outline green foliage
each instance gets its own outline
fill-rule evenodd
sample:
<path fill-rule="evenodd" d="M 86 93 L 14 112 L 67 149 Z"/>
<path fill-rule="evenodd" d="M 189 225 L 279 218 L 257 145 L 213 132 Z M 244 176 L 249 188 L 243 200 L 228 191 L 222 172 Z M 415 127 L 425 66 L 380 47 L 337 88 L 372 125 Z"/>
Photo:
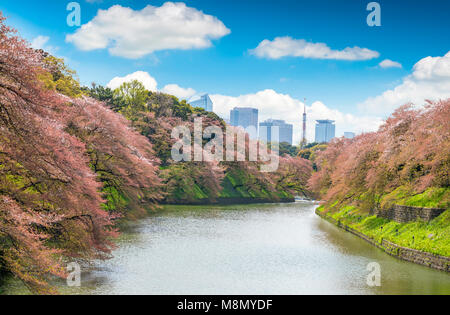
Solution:
<path fill-rule="evenodd" d="M 106 165 L 105 161 L 113 157 L 100 154 L 94 150 L 90 152 L 91 161 L 90 165 L 92 169 L 97 175 L 98 180 L 103 183 L 102 193 L 106 203 L 101 204 L 103 209 L 109 212 L 119 213 L 123 214 L 131 211 L 130 207 L 130 198 L 126 196 L 126 194 L 121 188 L 123 184 L 121 176 L 117 175 Z"/>
<path fill-rule="evenodd" d="M 89 95 L 94 98 L 102 102 L 108 102 L 113 99 L 114 95 L 114 91 L 112 89 L 103 87 L 103 86 L 92 83 L 92 88 L 83 87 L 82 89 Z"/>
<path fill-rule="evenodd" d="M 180 201 L 187 202 L 195 202 L 207 200 L 211 200 L 211 194 L 207 185 L 198 180 L 198 175 L 196 175 L 195 167 L 188 163 L 181 163 L 172 165 L 163 169 L 161 173 L 166 182 L 166 187 L 171 187 L 166 201 L 170 203 L 176 203 Z M 283 198 L 293 198 L 293 195 L 283 190 L 278 190 L 274 191 L 270 187 L 266 187 L 264 184 L 238 168 L 230 168 L 221 183 L 220 198 L 254 198 L 277 201 Z"/>
<path fill-rule="evenodd" d="M 436 219 L 429 223 L 419 221 L 406 223 L 399 223 L 371 215 L 366 208 L 365 203 L 374 199 L 367 193 L 352 197 L 352 203 L 350 204 L 345 200 L 338 200 L 331 204 L 320 207 L 317 211 L 325 212 L 333 218 L 375 239 L 380 242 L 385 239 L 401 246 L 446 256 L 450 256 L 450 210 L 448 210 Z M 420 194 L 414 194 L 414 190 L 410 187 L 406 186 L 401 186 L 390 193 L 378 198 L 381 200 L 380 207 L 385 208 L 391 207 L 395 204 L 418 207 L 441 208 L 449 209 L 450 192 L 450 188 L 440 188 L 432 187 Z"/>
<path fill-rule="evenodd" d="M 298 156 L 300 149 L 298 146 L 294 146 L 286 142 L 283 142 L 278 144 L 279 148 L 279 155 L 281 156 L 288 155 L 294 157 Z M 272 143 L 268 143 L 267 146 L 270 150 L 271 149 L 273 145 Z"/>
<path fill-rule="evenodd" d="M 316 142 L 312 142 L 314 143 L 311 143 L 304 145 L 302 149 L 310 149 L 315 147 L 319 145 L 322 145 Z"/>
<path fill-rule="evenodd" d="M 51 56 L 47 56 L 43 61 L 44 67 L 49 72 L 44 72 L 39 75 L 39 79 L 43 82 L 45 87 L 48 89 L 55 90 L 64 95 L 71 97 L 80 97 L 82 94 L 82 90 L 80 86 L 79 82 L 76 76 L 76 72 L 65 65 L 64 60 L 62 59 Z"/>
<path fill-rule="evenodd" d="M 195 110 L 184 100 L 180 102 L 179 99 L 174 96 L 162 93 L 149 93 L 149 100 L 148 98 L 149 110 L 150 112 L 154 113 L 156 118 L 167 117 L 176 117 L 180 118 L 184 121 L 190 120 L 191 117 Z"/>
<path fill-rule="evenodd" d="M 211 123 L 225 129 L 226 125 L 224 121 L 214 113 L 208 112 L 201 108 L 192 108 L 185 100 L 181 101 L 174 96 L 146 91 L 142 84 L 135 82 L 125 83 L 113 92 L 100 86 L 93 85 L 89 92 L 92 97 L 105 102 L 114 110 L 122 113 L 132 122 L 134 127 L 151 141 L 155 154 L 160 160 L 161 169 L 160 173 L 165 183 L 165 188 L 167 195 L 166 202 L 175 202 L 179 201 L 190 202 L 208 199 L 213 200 L 216 193 L 217 187 L 213 189 L 205 176 L 208 177 L 202 168 L 194 163 L 172 164 L 171 157 L 171 150 L 173 143 L 171 137 L 171 130 L 175 125 L 186 124 L 192 124 L 195 117 L 203 117 L 205 123 Z M 286 178 L 286 187 L 276 184 L 270 184 L 253 175 L 247 173 L 234 165 L 230 165 L 221 184 L 219 196 L 223 198 L 229 197 L 258 198 L 277 201 L 281 198 L 290 198 L 294 197 L 288 191 L 295 190 L 300 191 L 304 189 L 303 185 L 293 183 L 297 178 Z M 298 148 L 285 143 L 280 144 L 281 154 L 297 156 Z M 203 139 L 205 144 L 208 139 Z"/>
<path fill-rule="evenodd" d="M 320 144 L 312 143 L 314 144 L 309 144 L 307 145 L 302 149 L 298 151 L 297 155 L 300 157 L 311 161 L 314 162 L 316 158 L 318 153 L 326 150 L 327 148 L 327 144 Z"/>
<path fill-rule="evenodd" d="M 361 213 L 358 208 L 351 206 L 347 206 L 337 210 L 332 210 L 328 212 L 329 216 L 358 231 L 380 242 L 384 239 L 403 247 L 406 247 L 444 256 L 450 257 L 450 210 L 448 210 L 440 216 L 429 223 L 421 222 L 399 223 L 374 216 L 367 216 Z M 327 211 L 323 206 L 317 210 L 323 212 Z"/>
<path fill-rule="evenodd" d="M 222 190 L 220 196 L 224 198 L 232 197 L 233 198 L 237 197 L 240 198 L 256 198 L 276 201 L 285 198 L 293 198 L 294 196 L 283 189 L 275 190 L 271 187 L 266 186 L 266 184 L 258 180 L 242 170 L 231 168 L 227 173 L 222 183 Z"/>
<path fill-rule="evenodd" d="M 240 186 L 236 183 L 236 179 L 237 178 L 233 177 L 229 172 L 225 177 L 222 183 L 222 185 L 223 189 L 221 193 L 221 197 L 226 198 L 248 197 L 249 197 L 249 194 L 244 194 L 246 193 L 241 190 L 240 192 L 239 190 Z"/>
<path fill-rule="evenodd" d="M 172 104 L 173 110 L 173 115 L 182 119 L 183 120 L 188 120 L 190 116 L 191 116 L 193 112 L 193 108 L 185 101 L 187 100 L 182 100 L 181 102 L 175 97 L 173 95 L 173 106 Z"/>
<path fill-rule="evenodd" d="M 319 168 L 309 181 L 309 186 L 321 195 L 326 202 L 321 211 L 351 227 L 379 241 L 386 239 L 398 245 L 450 257 L 450 199 L 449 174 L 450 160 L 448 136 L 450 129 L 448 122 L 450 115 L 450 100 L 430 104 L 424 109 L 414 109 L 409 105 L 401 107 L 380 127 L 379 131 L 362 135 L 352 140 L 336 139 L 330 143 L 325 151 L 319 153 L 316 159 Z M 389 210 L 396 205 L 401 205 L 422 208 L 441 208 L 447 211 L 430 223 L 420 221 L 405 223 L 400 223 L 373 216 L 374 210 Z"/>
<path fill-rule="evenodd" d="M 114 186 L 105 186 L 102 190 L 102 191 L 106 198 L 106 200 L 104 204 L 102 204 L 102 208 L 107 211 L 110 212 L 114 212 L 118 213 L 123 212 L 123 209 L 126 209 L 129 203 L 129 199 L 121 192 Z"/>
<path fill-rule="evenodd" d="M 197 181 L 198 177 L 194 175 L 196 171 L 189 163 L 178 163 L 170 166 L 162 170 L 161 175 L 165 181 L 165 186 L 168 190 L 167 203 L 180 201 L 189 202 L 196 202 L 194 201 L 209 199 L 210 197 L 205 187 L 201 185 L 201 183 Z"/>
<path fill-rule="evenodd" d="M 114 90 L 114 98 L 122 100 L 124 106 L 118 111 L 131 120 L 136 120 L 137 113 L 148 111 L 149 107 L 147 103 L 149 96 L 149 92 L 147 91 L 142 83 L 136 80 L 131 81 L 123 83 L 118 89 Z"/>
<path fill-rule="evenodd" d="M 394 190 L 390 193 L 385 195 L 381 198 L 381 207 L 386 208 L 395 204 L 418 207 L 433 208 L 450 208 L 450 188 L 438 187 L 432 187 L 428 189 L 424 192 L 420 194 L 415 194 L 413 188 L 408 186 L 403 185 Z"/>
<path fill-rule="evenodd" d="M 227 173 L 222 183 L 223 189 L 221 193 L 221 197 L 227 198 L 228 197 L 236 197 L 249 198 L 253 196 L 252 193 L 248 191 L 245 186 L 246 178 L 244 173 L 239 171 L 232 171 Z M 255 192 L 253 192 L 253 195 L 255 195 Z"/>
<path fill-rule="evenodd" d="M 318 154 L 319 154 L 327 149 L 328 145 L 326 144 L 322 144 L 313 143 L 306 145 L 304 148 L 299 150 L 297 154 L 298 157 L 311 161 L 313 164 L 313 170 L 317 172 L 317 165 L 315 161 L 316 161 Z"/>
<path fill-rule="evenodd" d="M 137 121 L 146 113 L 154 113 L 156 118 L 163 117 L 178 117 L 185 121 L 189 120 L 193 114 L 201 114 L 209 117 L 213 119 L 221 120 L 218 116 L 213 113 L 202 112 L 201 109 L 194 109 L 184 100 L 180 101 L 177 97 L 159 92 L 151 92 L 145 89 L 141 82 L 136 80 L 124 83 L 114 91 L 108 88 L 93 83 L 91 88 L 84 88 L 90 96 L 107 104 L 114 111 L 123 113 L 127 118 L 133 121 Z"/>
<path fill-rule="evenodd" d="M 216 114 L 213 112 L 209 112 L 201 108 L 196 107 L 195 109 L 194 107 L 192 113 L 201 116 L 203 116 L 212 120 L 217 121 L 221 123 L 222 127 L 226 128 L 226 125 L 222 118 L 221 118 Z M 189 103 L 188 105 L 190 106 Z"/>

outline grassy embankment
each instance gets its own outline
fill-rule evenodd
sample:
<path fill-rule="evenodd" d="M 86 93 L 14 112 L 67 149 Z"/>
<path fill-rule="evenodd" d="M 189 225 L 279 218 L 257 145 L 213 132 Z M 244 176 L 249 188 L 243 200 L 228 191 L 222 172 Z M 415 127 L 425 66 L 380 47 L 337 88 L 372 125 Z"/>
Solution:
<path fill-rule="evenodd" d="M 370 237 L 379 242 L 383 239 L 387 240 L 400 246 L 419 250 L 443 256 L 450 256 L 450 212 L 449 208 L 450 200 L 450 188 L 430 188 L 422 194 L 410 195 L 405 187 L 400 187 L 385 196 L 381 199 L 381 204 L 396 204 L 408 206 L 436 208 L 443 208 L 447 209 L 443 214 L 429 223 L 419 221 L 407 223 L 399 223 L 371 215 L 364 212 L 354 205 L 343 205 L 337 202 L 329 206 L 321 206 L 318 211 Z"/>
<path fill-rule="evenodd" d="M 277 202 L 281 200 L 289 200 L 295 197 L 290 193 L 284 190 L 271 191 L 262 185 L 249 185 L 249 181 L 253 180 L 248 175 L 238 170 L 232 170 L 227 173 L 222 182 L 222 188 L 218 200 L 210 200 L 208 193 L 205 188 L 196 183 L 192 183 L 192 185 L 183 187 L 174 191 L 172 195 L 168 198 L 169 203 L 193 203 L 191 204 L 202 203 L 206 204 L 208 203 L 225 202 L 229 200 L 231 204 L 235 200 L 237 201 L 252 200 L 268 202 Z"/>

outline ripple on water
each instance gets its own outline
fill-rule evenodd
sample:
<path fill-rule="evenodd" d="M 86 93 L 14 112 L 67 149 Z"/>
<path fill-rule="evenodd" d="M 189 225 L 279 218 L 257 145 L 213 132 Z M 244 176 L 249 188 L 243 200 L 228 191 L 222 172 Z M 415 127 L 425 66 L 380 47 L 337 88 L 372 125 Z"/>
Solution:
<path fill-rule="evenodd" d="M 83 284 L 81 288 L 68 290 L 64 286 L 60 286 L 62 292 L 72 294 L 450 294 L 450 275 L 423 267 L 396 260 L 360 239 L 322 220 L 314 214 L 315 206 L 311 203 L 296 203 L 291 204 L 196 207 L 172 207 L 132 226 L 122 236 L 113 259 L 105 262 L 97 262 L 93 268 L 83 274 Z M 372 289 L 366 285 L 367 264 L 374 261 L 380 263 L 382 270 L 382 287 Z M 20 286 L 9 284 L 6 289 L 10 292 L 19 290 Z"/>

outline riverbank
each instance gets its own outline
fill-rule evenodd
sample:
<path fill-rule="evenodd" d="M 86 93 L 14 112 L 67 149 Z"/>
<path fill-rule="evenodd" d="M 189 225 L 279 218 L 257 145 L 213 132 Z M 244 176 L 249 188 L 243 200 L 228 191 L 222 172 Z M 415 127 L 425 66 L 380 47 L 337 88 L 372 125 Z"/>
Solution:
<path fill-rule="evenodd" d="M 383 238 L 379 239 L 370 236 L 357 229 L 346 224 L 343 220 L 334 218 L 322 210 L 324 209 L 320 207 L 316 209 L 316 214 L 325 220 L 354 235 L 359 237 L 374 246 L 384 251 L 389 255 L 399 259 L 449 273 L 450 271 L 450 257 L 436 254 L 411 248 L 400 246 Z"/>
<path fill-rule="evenodd" d="M 249 204 L 247 205 L 254 204 L 265 204 L 286 203 L 290 203 L 295 202 L 295 198 L 282 198 L 278 199 L 258 198 L 233 197 L 231 198 L 218 198 L 215 200 L 206 199 L 190 200 L 173 200 L 170 202 L 162 203 L 162 205 L 182 205 L 187 206 L 210 205 L 232 205 Z"/>
<path fill-rule="evenodd" d="M 450 275 L 414 264 L 405 264 L 348 233 L 326 222 L 314 214 L 317 204 L 310 202 L 297 203 L 220 206 L 168 206 L 162 211 L 157 211 L 147 218 L 129 223 L 128 227 L 117 240 L 117 246 L 111 259 L 106 261 L 96 261 L 91 265 L 82 267 L 81 287 L 67 287 L 64 280 L 52 282 L 61 294 L 84 295 L 115 295 L 119 294 L 156 295 L 166 294 L 175 295 L 249 295 L 254 294 L 261 295 L 332 294 L 351 295 L 446 294 L 450 294 Z M 382 266 L 382 287 L 367 286 L 367 264 L 378 261 Z M 10 277 L 0 289 L 0 294 L 30 294 L 27 288 L 18 280 Z"/>

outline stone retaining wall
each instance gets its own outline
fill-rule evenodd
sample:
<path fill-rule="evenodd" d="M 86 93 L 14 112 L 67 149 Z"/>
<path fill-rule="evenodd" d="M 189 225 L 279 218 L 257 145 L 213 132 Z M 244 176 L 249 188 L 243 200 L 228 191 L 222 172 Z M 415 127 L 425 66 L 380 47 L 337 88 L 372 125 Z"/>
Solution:
<path fill-rule="evenodd" d="M 383 239 L 381 243 L 374 239 L 344 224 L 340 221 L 338 221 L 326 214 L 316 211 L 316 214 L 322 218 L 339 227 L 361 238 L 392 256 L 402 260 L 426 266 L 428 267 L 446 272 L 450 272 L 450 257 L 441 256 L 409 248 L 402 247 Z"/>
<path fill-rule="evenodd" d="M 396 205 L 388 210 L 379 210 L 375 211 L 375 216 L 391 220 L 400 223 L 404 223 L 421 220 L 422 221 L 429 222 L 442 214 L 447 209 L 433 208 L 423 208 L 406 206 Z"/>

